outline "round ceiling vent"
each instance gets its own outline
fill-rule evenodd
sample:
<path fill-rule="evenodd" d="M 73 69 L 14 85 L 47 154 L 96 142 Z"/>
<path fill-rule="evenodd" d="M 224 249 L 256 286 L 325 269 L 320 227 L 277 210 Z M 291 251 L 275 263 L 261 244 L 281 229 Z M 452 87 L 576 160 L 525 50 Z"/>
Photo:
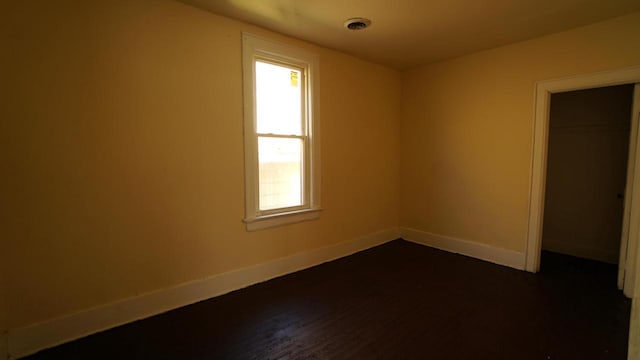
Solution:
<path fill-rule="evenodd" d="M 347 29 L 356 31 L 357 30 L 362 30 L 366 28 L 371 25 L 371 20 L 364 18 L 352 18 L 345 21 L 344 25 Z"/>

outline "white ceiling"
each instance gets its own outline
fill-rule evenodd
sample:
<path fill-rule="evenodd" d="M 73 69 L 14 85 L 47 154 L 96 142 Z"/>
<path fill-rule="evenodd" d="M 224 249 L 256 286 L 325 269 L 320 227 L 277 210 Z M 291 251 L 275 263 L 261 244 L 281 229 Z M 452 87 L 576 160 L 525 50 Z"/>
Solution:
<path fill-rule="evenodd" d="M 640 0 L 178 0 L 203 9 L 344 52 L 374 62 L 401 69 L 445 59 L 528 39 L 588 24 L 640 10 Z M 342 26 L 345 20 L 354 17 L 366 17 L 373 21 L 369 28 L 359 31 L 348 31 Z"/>

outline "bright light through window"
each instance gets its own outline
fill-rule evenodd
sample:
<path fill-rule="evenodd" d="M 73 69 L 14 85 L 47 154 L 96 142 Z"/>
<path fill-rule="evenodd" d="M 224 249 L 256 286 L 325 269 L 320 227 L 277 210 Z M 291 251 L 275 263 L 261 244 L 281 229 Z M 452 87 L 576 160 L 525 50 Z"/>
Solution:
<path fill-rule="evenodd" d="M 259 177 L 259 210 L 263 211 L 275 209 L 295 207 L 303 205 L 303 188 L 302 183 L 304 179 L 303 168 L 304 140 L 301 135 L 304 129 L 302 109 L 302 95 L 301 72 L 297 69 L 286 66 L 276 65 L 256 60 L 256 108 L 258 143 Z"/>
<path fill-rule="evenodd" d="M 301 90 L 301 84 L 300 71 L 286 67 L 258 61 L 256 63 L 256 99 L 257 121 L 257 132 L 263 134 L 298 135 L 302 135 Z"/>
<path fill-rule="evenodd" d="M 259 178 L 260 210 L 267 210 L 288 207 L 298 206 L 302 205 L 302 146 L 302 141 L 299 139 L 261 137 L 258 144 L 259 154 Z"/>
<path fill-rule="evenodd" d="M 318 219 L 320 215 L 320 183 L 318 101 L 319 87 L 318 77 L 319 59 L 317 55 L 306 50 L 243 33 L 244 134 L 245 152 L 245 221 L 248 232 L 293 223 Z"/>

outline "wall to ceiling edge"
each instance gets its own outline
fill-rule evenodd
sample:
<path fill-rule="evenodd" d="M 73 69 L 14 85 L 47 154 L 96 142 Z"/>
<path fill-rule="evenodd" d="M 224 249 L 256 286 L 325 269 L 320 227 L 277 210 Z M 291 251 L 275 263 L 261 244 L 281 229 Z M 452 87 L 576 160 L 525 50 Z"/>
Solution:
<path fill-rule="evenodd" d="M 400 222 L 403 227 L 519 252 L 525 252 L 527 229 L 531 167 L 534 88 L 537 81 L 640 65 L 640 47 L 636 46 L 640 35 L 640 11 L 632 14 L 563 32 L 413 69 L 403 72 L 403 103 L 401 119 L 401 207 Z"/>

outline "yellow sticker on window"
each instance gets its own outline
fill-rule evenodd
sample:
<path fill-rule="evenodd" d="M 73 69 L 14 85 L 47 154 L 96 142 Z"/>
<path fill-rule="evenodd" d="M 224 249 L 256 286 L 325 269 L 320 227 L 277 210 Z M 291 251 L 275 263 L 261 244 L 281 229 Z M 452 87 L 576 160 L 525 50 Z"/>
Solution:
<path fill-rule="evenodd" d="M 297 87 L 298 85 L 298 72 L 294 71 L 291 71 L 291 86 Z"/>

